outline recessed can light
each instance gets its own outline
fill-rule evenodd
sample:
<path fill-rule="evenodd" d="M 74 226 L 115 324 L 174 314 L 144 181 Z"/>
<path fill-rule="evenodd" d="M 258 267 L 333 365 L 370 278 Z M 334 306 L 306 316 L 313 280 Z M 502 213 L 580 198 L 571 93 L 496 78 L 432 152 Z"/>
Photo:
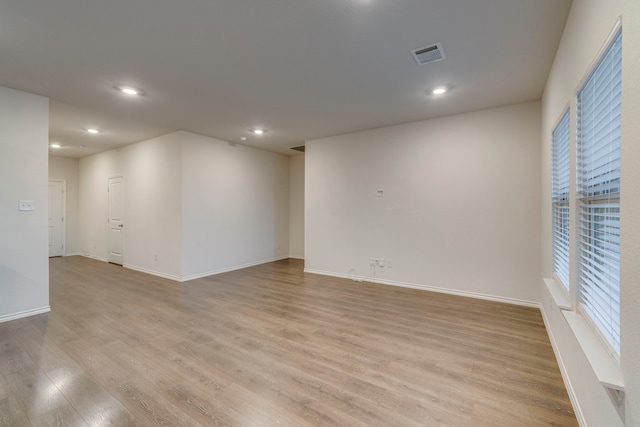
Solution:
<path fill-rule="evenodd" d="M 131 86 L 115 86 L 115 89 L 125 94 L 132 96 L 141 96 L 145 93 L 142 90 Z"/>
<path fill-rule="evenodd" d="M 447 88 L 443 86 L 438 86 L 433 89 L 431 93 L 434 95 L 441 95 L 447 92 Z"/>
<path fill-rule="evenodd" d="M 246 141 L 247 139 L 247 138 L 243 136 L 244 137 L 239 138 L 242 140 L 240 141 Z"/>
<path fill-rule="evenodd" d="M 57 143 L 54 143 L 50 144 L 50 147 L 53 148 L 60 148 L 61 146 L 61 145 Z"/>
<path fill-rule="evenodd" d="M 265 130 L 258 128 L 254 129 L 253 128 L 252 133 L 254 133 L 256 135 L 261 135 L 265 133 Z"/>
<path fill-rule="evenodd" d="M 102 132 L 102 131 L 96 128 L 83 128 L 83 130 L 89 133 L 94 134 L 98 134 Z"/>

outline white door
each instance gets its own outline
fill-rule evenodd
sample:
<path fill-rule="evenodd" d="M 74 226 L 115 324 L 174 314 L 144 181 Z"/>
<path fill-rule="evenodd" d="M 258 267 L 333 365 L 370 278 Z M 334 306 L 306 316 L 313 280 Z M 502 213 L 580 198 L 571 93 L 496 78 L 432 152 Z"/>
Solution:
<path fill-rule="evenodd" d="M 60 181 L 50 180 L 48 188 L 48 218 L 49 240 L 49 257 L 63 256 L 64 234 L 64 218 L 63 214 L 64 202 L 64 182 Z"/>
<path fill-rule="evenodd" d="M 108 207 L 108 261 L 116 264 L 123 265 L 123 245 L 124 223 L 124 184 L 123 177 L 117 177 L 109 178 L 108 183 L 109 206 Z"/>

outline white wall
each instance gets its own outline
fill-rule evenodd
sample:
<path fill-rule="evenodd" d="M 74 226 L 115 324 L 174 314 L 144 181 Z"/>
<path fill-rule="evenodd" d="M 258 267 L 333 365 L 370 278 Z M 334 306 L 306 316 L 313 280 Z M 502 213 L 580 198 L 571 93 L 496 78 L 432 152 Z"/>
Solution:
<path fill-rule="evenodd" d="M 304 178 L 305 174 L 304 170 L 305 160 L 305 155 L 297 155 L 289 157 L 289 253 L 291 258 L 304 259 Z"/>
<path fill-rule="evenodd" d="M 0 321 L 5 321 L 49 310 L 48 227 L 47 221 L 48 203 L 47 171 L 48 143 L 48 99 L 0 86 Z M 34 201 L 34 211 L 18 212 L 18 204 L 21 199 Z"/>
<path fill-rule="evenodd" d="M 606 40 L 619 16 L 623 15 L 623 73 L 621 237 L 621 334 L 622 348 L 621 361 L 626 393 L 625 404 L 619 407 L 597 379 L 582 350 L 553 299 L 542 284 L 543 300 L 542 311 L 579 419 L 586 426 L 640 426 L 640 298 L 640 289 L 638 285 L 640 250 L 640 168 L 640 148 L 636 138 L 640 131 L 640 112 L 638 105 L 640 97 L 640 8 L 637 0 L 574 0 L 571 11 L 547 84 L 542 104 L 542 277 L 552 277 L 550 190 L 551 186 L 550 152 L 552 127 L 569 104 L 575 113 L 575 93 Z"/>
<path fill-rule="evenodd" d="M 79 210 L 80 214 L 79 229 L 80 254 L 105 261 L 107 260 L 107 209 L 108 205 L 107 186 L 107 177 L 123 175 L 120 158 L 120 150 L 113 150 L 82 158 L 79 164 Z"/>
<path fill-rule="evenodd" d="M 289 164 L 286 156 L 240 145 L 233 144 L 188 132 L 180 132 L 183 145 L 182 158 L 183 175 L 182 188 L 183 199 L 182 214 L 183 277 L 188 278 L 199 277 L 243 266 L 285 258 L 289 255 L 289 179 Z"/>
<path fill-rule="evenodd" d="M 175 279 L 181 279 L 181 144 L 179 134 L 175 133 L 80 159 L 81 253 L 102 260 L 107 260 L 107 218 L 108 198 L 107 185 L 109 177 L 123 176 L 125 188 L 125 207 L 123 252 L 124 266 Z"/>
<path fill-rule="evenodd" d="M 177 280 L 185 280 L 286 257 L 289 251 L 288 244 L 288 160 L 285 156 L 181 131 L 80 159 L 81 253 L 103 260 L 107 259 L 107 181 L 109 177 L 123 175 L 125 184 L 124 263 L 126 267 Z"/>
<path fill-rule="evenodd" d="M 78 200 L 79 192 L 78 182 L 79 170 L 79 160 L 74 158 L 69 158 L 52 155 L 50 153 L 48 162 L 49 166 L 49 180 L 64 180 L 66 184 L 65 229 L 66 233 L 65 242 L 65 248 L 63 252 L 65 256 L 80 254 L 79 247 L 78 232 L 79 210 Z"/>
<path fill-rule="evenodd" d="M 305 227 L 305 264 L 307 271 L 346 276 L 353 267 L 359 276 L 367 275 L 369 257 L 392 258 L 393 268 L 378 269 L 377 277 L 389 282 L 436 288 L 444 291 L 534 304 L 539 301 L 540 223 L 540 152 L 540 103 L 534 102 L 311 141 L 306 142 Z M 384 197 L 376 197 L 377 189 L 384 189 Z"/>
<path fill-rule="evenodd" d="M 126 196 L 125 201 L 125 266 L 143 271 L 158 273 L 177 280 L 182 277 L 181 262 L 182 244 L 181 240 L 182 226 L 181 208 L 182 204 L 181 183 L 182 176 L 181 163 L 181 142 L 179 136 L 174 133 L 124 147 L 122 151 L 122 157 Z"/>

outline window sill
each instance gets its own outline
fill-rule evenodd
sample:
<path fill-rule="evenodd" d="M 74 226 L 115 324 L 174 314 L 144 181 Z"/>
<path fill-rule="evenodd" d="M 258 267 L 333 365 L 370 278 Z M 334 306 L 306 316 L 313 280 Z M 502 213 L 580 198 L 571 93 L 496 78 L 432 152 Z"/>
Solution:
<path fill-rule="evenodd" d="M 557 307 L 562 310 L 571 310 L 571 304 L 569 298 L 566 294 L 562 287 L 562 285 L 553 279 L 544 278 L 543 280 Z"/>
<path fill-rule="evenodd" d="M 623 377 L 621 371 L 604 348 L 601 342 L 582 315 L 576 313 L 571 311 L 562 311 L 564 316 L 575 336 L 589 362 L 599 382 L 606 387 L 620 392 L 624 392 L 624 386 Z"/>

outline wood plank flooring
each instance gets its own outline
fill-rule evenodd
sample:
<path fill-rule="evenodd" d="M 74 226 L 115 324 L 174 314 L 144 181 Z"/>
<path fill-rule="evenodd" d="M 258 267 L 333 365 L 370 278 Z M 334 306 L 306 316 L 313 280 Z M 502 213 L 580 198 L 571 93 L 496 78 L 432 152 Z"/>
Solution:
<path fill-rule="evenodd" d="M 445 426 L 577 426 L 539 311 L 535 309 L 421 291 L 306 274 L 300 260 L 285 260 L 179 284 L 84 257 L 51 258 L 50 313 L 0 324 L 0 426 Z"/>

